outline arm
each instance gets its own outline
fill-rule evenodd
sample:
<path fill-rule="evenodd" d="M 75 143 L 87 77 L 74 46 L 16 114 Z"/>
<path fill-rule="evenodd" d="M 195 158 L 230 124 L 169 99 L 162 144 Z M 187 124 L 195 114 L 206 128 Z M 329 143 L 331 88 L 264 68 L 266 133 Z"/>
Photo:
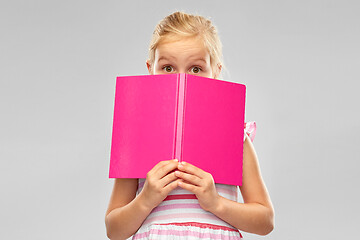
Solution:
<path fill-rule="evenodd" d="M 255 150 L 250 139 L 247 135 L 244 144 L 243 179 L 243 185 L 239 187 L 245 203 L 238 203 L 221 197 L 217 206 L 214 210 L 214 214 L 241 230 L 261 235 L 267 235 L 274 229 L 274 210 L 268 192 L 261 176 L 260 168 Z"/>
<path fill-rule="evenodd" d="M 269 234 L 274 229 L 274 210 L 268 193 L 265 185 L 262 179 L 256 153 L 248 135 L 244 143 L 243 179 L 243 184 L 240 189 L 245 203 L 240 203 L 224 198 L 217 193 L 211 174 L 206 172 L 187 163 L 183 166 L 179 165 L 181 172 L 177 172 L 177 176 L 182 178 L 188 182 L 180 182 L 180 186 L 196 194 L 203 209 L 209 211 L 238 229 L 247 232 L 263 235 Z"/>
<path fill-rule="evenodd" d="M 129 237 L 134 234 L 141 225 L 143 221 L 147 216 L 151 212 L 144 206 L 143 201 L 140 197 L 136 197 L 137 183 L 137 179 L 121 179 L 117 178 L 114 182 L 113 190 L 108 208 L 106 214 L 105 221 L 107 234 L 108 238 L 113 240 L 118 239 L 125 239 Z"/>
<path fill-rule="evenodd" d="M 177 179 L 174 173 L 169 173 L 177 167 L 178 162 L 173 160 L 163 161 L 154 166 L 148 173 L 146 179 L 143 189 L 136 197 L 137 185 L 137 179 L 115 179 L 113 190 L 109 205 L 106 214 L 105 221 L 108 238 L 113 240 L 124 239 L 128 238 L 135 233 L 152 210 L 155 207 L 167 196 L 169 192 L 176 188 L 178 183 L 182 179 Z"/>

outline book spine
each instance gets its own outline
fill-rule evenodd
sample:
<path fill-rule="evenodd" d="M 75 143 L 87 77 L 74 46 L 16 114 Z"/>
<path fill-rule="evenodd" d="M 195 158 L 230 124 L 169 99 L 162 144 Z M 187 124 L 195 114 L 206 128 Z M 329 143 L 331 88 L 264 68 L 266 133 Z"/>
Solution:
<path fill-rule="evenodd" d="M 183 122 L 184 114 L 185 94 L 186 74 L 184 73 L 180 73 L 179 75 L 178 73 L 177 84 L 177 96 L 176 117 L 176 121 L 175 148 L 175 158 L 179 160 L 180 163 L 182 160 L 182 148 L 183 132 L 183 128 L 184 120 Z"/>

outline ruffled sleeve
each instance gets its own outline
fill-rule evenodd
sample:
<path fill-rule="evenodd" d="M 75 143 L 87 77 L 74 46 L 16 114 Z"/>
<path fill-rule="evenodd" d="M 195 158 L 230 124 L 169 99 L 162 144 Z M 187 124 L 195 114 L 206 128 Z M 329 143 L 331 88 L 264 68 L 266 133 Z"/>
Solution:
<path fill-rule="evenodd" d="M 252 142 L 253 142 L 256 132 L 256 125 L 255 121 L 250 121 L 252 122 L 245 122 L 244 125 L 244 142 L 246 138 L 246 136 L 247 134 L 250 138 Z"/>

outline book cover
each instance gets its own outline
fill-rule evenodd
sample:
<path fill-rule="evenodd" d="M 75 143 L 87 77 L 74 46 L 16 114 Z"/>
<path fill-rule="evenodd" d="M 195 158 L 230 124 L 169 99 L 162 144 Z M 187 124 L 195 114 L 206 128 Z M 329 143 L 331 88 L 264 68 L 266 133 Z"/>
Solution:
<path fill-rule="evenodd" d="M 109 178 L 146 178 L 147 172 L 160 161 L 173 159 L 188 162 L 212 174 L 216 183 L 242 186 L 242 172 L 244 125 L 245 103 L 245 95 L 246 89 L 245 85 L 221 80 L 202 77 L 183 73 L 175 74 L 128 76 L 117 77 L 116 82 L 114 112 L 109 174 Z"/>

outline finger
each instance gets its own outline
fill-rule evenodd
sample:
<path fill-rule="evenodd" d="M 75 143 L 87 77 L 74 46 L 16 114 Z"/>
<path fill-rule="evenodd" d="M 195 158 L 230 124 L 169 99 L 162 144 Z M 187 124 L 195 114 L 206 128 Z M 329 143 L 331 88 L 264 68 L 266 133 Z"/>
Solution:
<path fill-rule="evenodd" d="M 169 160 L 161 161 L 154 166 L 149 172 L 149 174 L 154 174 L 160 169 L 166 165 L 170 162 L 178 163 L 178 161 L 173 159 L 174 160 Z"/>
<path fill-rule="evenodd" d="M 179 178 L 175 175 L 175 172 L 171 172 L 173 173 L 170 173 L 166 175 L 161 179 L 159 181 L 161 185 L 162 187 L 163 185 L 163 187 L 167 185 L 171 182 Z"/>
<path fill-rule="evenodd" d="M 171 171 L 176 169 L 178 164 L 178 161 L 172 160 L 168 161 L 166 161 L 165 164 L 162 165 L 162 167 L 157 169 L 158 170 L 154 172 L 154 176 L 155 174 L 159 179 L 162 178 L 166 175 Z"/>
<path fill-rule="evenodd" d="M 201 186 L 201 181 L 203 180 L 198 177 L 199 176 L 194 175 L 179 171 L 175 171 L 175 176 L 180 178 L 188 182 L 189 183 L 190 183 L 197 186 Z"/>
<path fill-rule="evenodd" d="M 206 172 L 199 168 L 189 163 L 185 162 L 182 162 L 178 164 L 178 169 L 184 172 L 189 173 L 193 175 L 195 175 L 202 179 L 206 177 Z"/>
<path fill-rule="evenodd" d="M 173 190 L 178 187 L 180 182 L 182 182 L 182 179 L 178 179 L 170 183 L 164 187 L 164 190 L 167 196 L 172 190 Z"/>
<path fill-rule="evenodd" d="M 198 192 L 198 191 L 200 188 L 190 183 L 186 183 L 182 181 L 180 181 L 178 182 L 178 186 L 180 186 L 180 187 L 193 193 L 196 195 Z"/>

